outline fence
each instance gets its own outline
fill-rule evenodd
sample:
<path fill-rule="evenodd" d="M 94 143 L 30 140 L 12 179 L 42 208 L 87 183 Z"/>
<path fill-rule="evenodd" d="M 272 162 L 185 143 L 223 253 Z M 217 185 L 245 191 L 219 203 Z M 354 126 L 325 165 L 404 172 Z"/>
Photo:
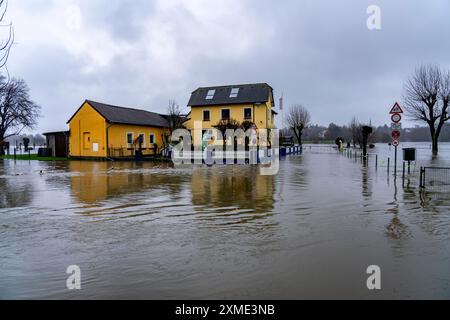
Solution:
<path fill-rule="evenodd" d="M 420 172 L 420 188 L 445 189 L 450 189 L 450 167 L 421 167 Z"/>
<path fill-rule="evenodd" d="M 140 152 L 144 157 L 147 156 L 154 156 L 158 154 L 158 150 L 156 150 L 153 148 L 141 148 L 143 149 L 135 148 L 114 148 L 110 147 L 112 148 L 108 148 L 108 157 L 113 158 L 131 158 L 135 157 L 137 152 Z"/>
<path fill-rule="evenodd" d="M 303 145 L 303 152 L 311 153 L 316 154 L 335 154 L 339 151 L 337 146 L 335 145 Z"/>

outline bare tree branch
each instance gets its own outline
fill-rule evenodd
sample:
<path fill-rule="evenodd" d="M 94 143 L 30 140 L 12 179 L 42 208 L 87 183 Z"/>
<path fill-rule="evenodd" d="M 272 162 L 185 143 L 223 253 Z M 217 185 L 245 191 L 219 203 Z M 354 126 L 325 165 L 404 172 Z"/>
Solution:
<path fill-rule="evenodd" d="M 9 82 L 5 84 L 5 77 L 0 76 L 0 154 L 3 154 L 4 151 L 2 146 L 6 138 L 12 136 L 20 134 L 25 128 L 34 128 L 40 113 L 40 107 L 32 101 L 29 95 L 29 89 L 26 83 L 20 79 L 13 79 Z"/>
<path fill-rule="evenodd" d="M 450 98 L 450 70 L 442 71 L 439 67 L 432 65 L 423 65 L 418 67 L 407 81 L 405 85 L 405 91 L 403 99 L 407 111 L 411 119 L 417 121 L 422 121 L 428 124 L 432 141 L 432 151 L 435 156 L 438 152 L 438 144 L 439 136 L 444 125 L 449 119 L 448 110 L 448 106 Z"/>
<path fill-rule="evenodd" d="M 6 41 L 2 40 L 0 44 L 0 68 L 4 67 L 6 64 L 9 57 L 11 48 L 14 42 L 14 29 L 12 23 L 9 23 L 5 25 L 1 24 L 4 20 L 8 7 L 8 1 L 6 0 L 0 0 L 0 27 L 7 27 L 9 32 L 9 34 Z"/>

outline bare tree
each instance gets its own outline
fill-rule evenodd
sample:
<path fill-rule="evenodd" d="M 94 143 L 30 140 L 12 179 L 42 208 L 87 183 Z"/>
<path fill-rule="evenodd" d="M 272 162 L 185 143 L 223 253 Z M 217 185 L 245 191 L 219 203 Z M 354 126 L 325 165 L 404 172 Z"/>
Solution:
<path fill-rule="evenodd" d="M 406 108 L 411 118 L 414 120 L 426 122 L 429 128 L 432 142 L 432 151 L 433 155 L 438 155 L 438 143 L 440 134 L 445 122 L 449 120 L 448 109 L 450 94 L 450 70 L 442 71 L 439 67 L 432 65 L 425 66 L 423 65 L 415 69 L 415 71 L 405 84 L 405 89 L 404 100 Z"/>
<path fill-rule="evenodd" d="M 353 117 L 349 125 L 350 130 L 352 139 L 353 147 L 356 147 L 357 143 L 361 148 L 363 142 L 362 125 L 357 119 L 356 117 Z"/>
<path fill-rule="evenodd" d="M 0 27 L 7 28 L 8 30 L 8 35 L 6 39 L 0 40 L 0 68 L 4 67 L 5 66 L 9 56 L 11 47 L 14 42 L 14 31 L 12 23 L 4 24 L 3 24 L 8 7 L 8 1 L 6 0 L 0 0 Z"/>
<path fill-rule="evenodd" d="M 19 79 L 12 79 L 8 82 L 5 81 L 5 77 L 0 77 L 0 155 L 4 154 L 3 146 L 6 138 L 17 135 L 21 133 L 24 128 L 32 128 L 37 124 L 37 120 L 39 116 L 40 107 L 32 101 L 29 95 L 29 88 L 23 80 Z"/>
<path fill-rule="evenodd" d="M 183 122 L 185 118 L 182 112 L 182 111 L 181 107 L 177 104 L 175 100 L 169 100 L 169 104 L 167 110 L 167 117 L 168 119 L 171 132 L 175 130 L 183 127 Z"/>
<path fill-rule="evenodd" d="M 288 126 L 294 133 L 297 140 L 300 145 L 302 144 L 302 136 L 303 132 L 310 124 L 311 117 L 309 112 L 306 108 L 299 104 L 292 106 L 289 110 L 286 117 L 286 122 Z"/>

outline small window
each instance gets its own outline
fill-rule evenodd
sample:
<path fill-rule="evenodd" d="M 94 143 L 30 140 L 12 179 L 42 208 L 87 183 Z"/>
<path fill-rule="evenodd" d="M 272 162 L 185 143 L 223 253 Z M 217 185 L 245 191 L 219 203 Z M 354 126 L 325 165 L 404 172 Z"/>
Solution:
<path fill-rule="evenodd" d="M 238 88 L 232 88 L 231 91 L 230 96 L 228 97 L 233 98 L 239 97 L 238 96 L 238 94 L 240 89 Z"/>
<path fill-rule="evenodd" d="M 252 119 L 252 108 L 244 108 L 244 119 L 248 120 L 251 119 Z"/>
<path fill-rule="evenodd" d="M 203 121 L 210 121 L 210 111 L 208 110 L 203 110 Z"/>
<path fill-rule="evenodd" d="M 155 135 L 154 134 L 150 134 L 150 140 L 149 138 L 150 144 L 154 144 L 155 142 Z"/>
<path fill-rule="evenodd" d="M 230 118 L 230 109 L 222 109 L 221 111 L 221 115 L 223 120 L 229 120 Z"/>
<path fill-rule="evenodd" d="M 213 99 L 215 94 L 216 90 L 210 90 L 207 92 L 206 99 L 209 100 Z"/>
<path fill-rule="evenodd" d="M 127 133 L 127 143 L 129 144 L 133 144 L 134 140 L 133 133 Z"/>

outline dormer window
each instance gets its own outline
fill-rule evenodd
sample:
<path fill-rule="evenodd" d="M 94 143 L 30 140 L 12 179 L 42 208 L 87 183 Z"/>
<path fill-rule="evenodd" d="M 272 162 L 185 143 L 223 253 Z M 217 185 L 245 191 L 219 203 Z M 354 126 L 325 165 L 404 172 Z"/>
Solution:
<path fill-rule="evenodd" d="M 208 100 L 212 100 L 214 97 L 216 90 L 209 90 L 207 93 L 206 98 L 204 99 Z"/>
<path fill-rule="evenodd" d="M 231 91 L 230 96 L 228 97 L 233 98 L 237 98 L 238 96 L 239 90 L 241 89 L 237 88 L 232 88 Z"/>

